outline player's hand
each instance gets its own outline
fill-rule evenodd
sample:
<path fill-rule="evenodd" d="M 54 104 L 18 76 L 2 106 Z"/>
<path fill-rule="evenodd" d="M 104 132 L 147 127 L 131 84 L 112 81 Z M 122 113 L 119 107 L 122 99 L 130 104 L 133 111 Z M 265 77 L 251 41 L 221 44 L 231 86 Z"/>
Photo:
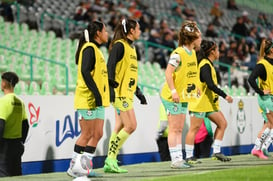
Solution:
<path fill-rule="evenodd" d="M 180 99 L 179 96 L 177 92 L 173 92 L 175 93 L 172 93 L 172 99 L 175 103 L 179 103 Z"/>
<path fill-rule="evenodd" d="M 228 103 L 232 103 L 233 102 L 233 98 L 230 96 L 226 96 L 226 98 L 225 98 Z"/>
<path fill-rule="evenodd" d="M 147 101 L 144 95 L 143 94 L 139 97 L 140 101 L 140 104 L 147 105 Z"/>
<path fill-rule="evenodd" d="M 266 95 L 271 94 L 271 91 L 269 90 L 263 90 L 265 96 Z"/>
<path fill-rule="evenodd" d="M 139 87 L 137 86 L 135 93 L 136 97 L 140 100 L 140 104 L 147 105 L 147 101 L 144 95 L 141 91 Z"/>

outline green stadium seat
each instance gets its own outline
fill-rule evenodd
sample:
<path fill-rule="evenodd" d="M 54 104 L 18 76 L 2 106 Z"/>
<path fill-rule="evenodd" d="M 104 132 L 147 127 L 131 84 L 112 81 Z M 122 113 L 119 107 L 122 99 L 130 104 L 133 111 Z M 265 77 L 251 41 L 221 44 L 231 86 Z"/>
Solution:
<path fill-rule="evenodd" d="M 237 96 L 247 96 L 247 92 L 245 88 L 243 86 L 239 86 L 237 89 Z"/>
<path fill-rule="evenodd" d="M 40 92 L 40 95 L 52 95 L 53 93 L 53 89 L 50 84 L 51 83 L 49 83 L 46 81 L 45 80 L 42 84 Z"/>
<path fill-rule="evenodd" d="M 221 88 L 226 94 L 231 95 L 231 91 L 229 87 L 226 85 L 225 86 Z"/>
<path fill-rule="evenodd" d="M 74 56 L 78 45 L 78 40 L 74 40 L 57 38 L 53 31 L 46 32 L 42 31 L 31 30 L 26 23 L 18 24 L 4 22 L 3 19 L 0 19 L 0 28 L 0 42 L 8 47 L 39 56 L 54 61 L 65 63 L 69 68 L 69 92 L 74 92 L 76 84 L 77 74 L 77 67 L 75 64 Z M 0 72 L 9 70 L 16 71 L 23 82 L 29 83 L 33 81 L 42 85 L 42 89 L 44 89 L 43 82 L 47 82 L 49 90 L 41 90 L 39 94 L 46 94 L 50 91 L 54 94 L 56 88 L 57 92 L 64 93 L 66 86 L 66 80 L 65 78 L 66 74 L 65 69 L 61 66 L 56 64 L 33 58 L 33 80 L 31 80 L 30 63 L 30 57 L 6 50 L 0 48 Z M 139 77 L 140 83 L 148 85 L 161 83 L 164 77 L 161 70 L 156 63 L 152 65 L 149 61 L 144 64 L 141 62 L 139 65 Z M 20 92 L 24 94 L 38 94 L 39 91 L 36 91 L 31 83 L 29 90 L 22 90 L 22 88 L 18 88 L 17 92 Z M 101 47 L 101 51 L 102 51 L 106 60 L 108 59 L 108 51 L 106 47 Z"/>
<path fill-rule="evenodd" d="M 35 81 L 31 81 L 33 82 L 30 82 L 28 94 L 31 95 L 40 95 L 40 85 Z"/>
<path fill-rule="evenodd" d="M 21 95 L 21 90 L 22 92 L 21 87 L 20 85 L 16 85 L 14 89 L 14 93 L 18 95 Z"/>
<path fill-rule="evenodd" d="M 5 56 L 4 55 L 0 53 L 0 72 L 4 72 L 8 70 L 8 66 L 6 62 L 8 61 L 5 60 Z"/>
<path fill-rule="evenodd" d="M 17 95 L 27 95 L 28 93 L 28 87 L 29 87 L 27 83 L 24 81 L 20 80 L 16 86 L 15 85 L 15 90 L 14 90 Z"/>

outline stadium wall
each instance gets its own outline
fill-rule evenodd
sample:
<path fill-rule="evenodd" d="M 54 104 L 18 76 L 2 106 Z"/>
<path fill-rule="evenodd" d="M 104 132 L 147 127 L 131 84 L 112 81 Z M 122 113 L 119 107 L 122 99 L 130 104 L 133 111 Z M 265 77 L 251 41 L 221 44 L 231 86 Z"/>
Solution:
<path fill-rule="evenodd" d="M 78 123 L 77 114 L 73 108 L 74 96 L 21 96 L 25 102 L 28 110 L 30 130 L 25 145 L 25 152 L 22 159 L 23 163 L 22 168 L 24 174 L 30 174 L 52 172 L 59 172 L 66 171 L 69 165 L 70 158 L 71 158 L 75 142 L 80 133 L 80 128 Z M 249 153 L 254 143 L 258 132 L 261 128 L 264 120 L 258 110 L 257 97 L 235 97 L 233 104 L 228 104 L 225 100 L 221 99 L 220 104 L 222 110 L 228 122 L 228 126 L 224 137 L 222 150 L 226 155 L 243 154 Z M 140 105 L 138 100 L 136 99 L 134 104 L 138 125 L 136 130 L 128 139 L 125 143 L 120 152 L 119 159 L 123 165 L 140 163 L 145 162 L 156 162 L 160 160 L 156 143 L 157 129 L 159 117 L 159 112 L 160 98 L 156 96 L 147 97 L 148 101 L 148 105 Z M 94 162 L 95 168 L 99 168 L 103 166 L 104 160 L 107 153 L 109 137 L 114 127 L 114 110 L 112 106 L 106 109 L 105 115 L 104 134 L 98 145 Z M 189 115 L 186 120 L 185 129 L 182 137 L 183 141 L 189 125 Z M 216 126 L 212 123 L 214 130 Z"/>

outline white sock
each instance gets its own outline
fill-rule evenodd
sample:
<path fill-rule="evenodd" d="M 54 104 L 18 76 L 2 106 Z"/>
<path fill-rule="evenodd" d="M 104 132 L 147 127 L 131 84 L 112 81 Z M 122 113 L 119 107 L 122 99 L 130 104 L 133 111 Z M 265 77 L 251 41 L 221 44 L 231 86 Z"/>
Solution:
<path fill-rule="evenodd" d="M 268 140 L 267 150 L 271 143 L 272 145 L 273 142 L 273 129 L 271 129 L 270 134 L 270 136 L 267 136 L 271 138 Z"/>
<path fill-rule="evenodd" d="M 70 162 L 70 166 L 68 167 L 72 168 L 75 163 L 75 162 L 77 158 L 80 154 L 76 152 L 73 152 L 72 154 L 72 158 Z"/>
<path fill-rule="evenodd" d="M 91 160 L 92 160 L 95 154 L 93 153 L 83 152 L 83 155 L 85 155 Z"/>
<path fill-rule="evenodd" d="M 176 162 L 177 160 L 178 162 L 179 155 L 178 157 L 179 151 L 178 153 L 177 147 L 169 147 L 169 150 L 171 158 L 172 163 Z"/>
<path fill-rule="evenodd" d="M 72 155 L 72 159 L 74 159 L 80 154 L 78 153 L 73 151 Z"/>
<path fill-rule="evenodd" d="M 93 169 L 93 161 L 92 160 L 94 156 L 94 153 L 90 154 L 92 153 L 85 152 L 84 151 L 83 156 L 87 156 L 88 160 L 86 160 L 86 164 L 89 169 Z"/>
<path fill-rule="evenodd" d="M 262 134 L 260 138 L 256 138 L 255 145 L 254 144 L 254 149 L 259 150 L 261 150 L 261 147 L 264 142 L 266 138 L 270 133 L 270 129 L 268 128 L 266 128 Z"/>
<path fill-rule="evenodd" d="M 269 134 L 268 134 L 262 145 L 262 149 L 268 150 L 269 147 L 272 142 L 271 133 L 273 132 L 272 128 Z"/>
<path fill-rule="evenodd" d="M 193 155 L 194 145 L 190 145 L 186 144 L 185 145 L 186 159 L 189 158 L 193 157 Z"/>
<path fill-rule="evenodd" d="M 214 140 L 213 147 L 213 153 L 220 153 L 221 152 L 222 140 L 216 140 L 218 139 Z"/>
<path fill-rule="evenodd" d="M 178 144 L 177 146 L 176 144 L 176 148 L 178 153 L 177 156 L 178 154 L 178 159 L 181 160 L 183 160 L 182 148 L 182 144 Z"/>

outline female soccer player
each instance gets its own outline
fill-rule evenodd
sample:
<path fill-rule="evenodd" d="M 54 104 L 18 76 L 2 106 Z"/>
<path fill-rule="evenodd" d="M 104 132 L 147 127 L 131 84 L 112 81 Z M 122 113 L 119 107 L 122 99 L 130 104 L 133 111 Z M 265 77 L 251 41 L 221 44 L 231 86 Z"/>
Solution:
<path fill-rule="evenodd" d="M 212 158 L 223 161 L 228 161 L 232 160 L 221 153 L 221 146 L 223 137 L 227 126 L 227 122 L 223 114 L 220 110 L 219 103 L 219 96 L 223 97 L 227 101 L 232 104 L 233 100 L 231 96 L 225 94 L 222 90 L 217 87 L 217 78 L 215 69 L 213 66 L 213 61 L 219 59 L 219 51 L 217 46 L 215 42 L 203 40 L 199 51 L 197 54 L 198 60 L 198 64 L 199 74 L 198 76 L 200 84 L 200 91 L 201 93 L 199 98 L 197 101 L 189 103 L 190 123 L 189 131 L 186 136 L 185 146 L 186 156 L 186 162 L 190 164 L 194 164 L 200 162 L 193 158 L 194 141 L 196 133 L 197 133 L 201 125 L 204 118 L 207 117 L 213 122 L 217 125 L 214 136 L 213 151 Z"/>
<path fill-rule="evenodd" d="M 139 39 L 141 33 L 139 23 L 132 19 L 122 19 L 122 21 L 116 26 L 114 36 L 112 42 L 111 40 L 109 59 L 107 64 L 109 75 L 110 95 L 110 99 L 116 111 L 116 120 L 115 127 L 111 135 L 109 142 L 108 154 L 105 163 L 104 168 L 104 172 L 117 173 L 127 173 L 128 171 L 119 167 L 117 163 L 117 156 L 121 147 L 130 135 L 136 130 L 137 122 L 133 106 L 133 100 L 135 91 L 136 93 L 137 84 L 138 66 L 136 50 L 133 44 L 134 41 Z"/>
<path fill-rule="evenodd" d="M 161 99 L 164 106 L 166 110 L 168 117 L 169 130 L 168 139 L 168 143 L 171 159 L 171 168 L 186 168 L 191 167 L 187 164 L 185 164 L 182 155 L 182 141 L 181 137 L 187 111 L 187 102 L 191 101 L 196 99 L 198 93 L 196 84 L 197 80 L 197 60 L 194 48 L 199 47 L 201 42 L 201 33 L 195 22 L 187 21 L 182 24 L 181 29 L 179 33 L 179 46 L 171 53 L 170 57 L 165 73 L 166 81 L 162 88 L 161 95 Z"/>
<path fill-rule="evenodd" d="M 255 91 L 258 95 L 258 103 L 264 115 L 265 113 L 268 121 L 268 124 L 267 122 L 268 127 L 264 129 L 264 130 L 260 137 L 258 136 L 255 142 L 255 145 L 251 152 L 252 154 L 253 155 L 258 157 L 262 159 L 268 159 L 268 157 L 264 155 L 262 150 L 261 149 L 262 145 L 265 141 L 268 136 L 270 136 L 272 140 L 273 138 L 273 104 L 272 100 L 273 98 L 272 94 L 273 90 L 273 73 L 272 75 L 273 67 L 273 43 L 271 40 L 267 39 L 268 40 L 263 40 L 260 47 L 260 57 L 261 57 L 254 69 L 250 75 L 248 80 L 251 86 Z M 258 85 L 256 82 L 257 78 L 258 80 Z"/>
<path fill-rule="evenodd" d="M 110 98 L 107 67 L 103 55 L 99 48 L 100 44 L 108 42 L 108 35 L 105 26 L 102 22 L 94 21 L 88 25 L 87 29 L 85 29 L 80 39 L 76 55 L 76 63 L 78 68 L 77 79 L 77 83 L 74 101 L 74 106 L 78 114 L 78 118 L 81 130 L 81 134 L 74 146 L 74 153 L 67 173 L 71 176 L 75 177 L 82 176 L 93 176 L 94 172 L 92 172 L 93 163 L 92 162 L 97 145 L 103 134 L 105 107 L 110 106 Z"/>

